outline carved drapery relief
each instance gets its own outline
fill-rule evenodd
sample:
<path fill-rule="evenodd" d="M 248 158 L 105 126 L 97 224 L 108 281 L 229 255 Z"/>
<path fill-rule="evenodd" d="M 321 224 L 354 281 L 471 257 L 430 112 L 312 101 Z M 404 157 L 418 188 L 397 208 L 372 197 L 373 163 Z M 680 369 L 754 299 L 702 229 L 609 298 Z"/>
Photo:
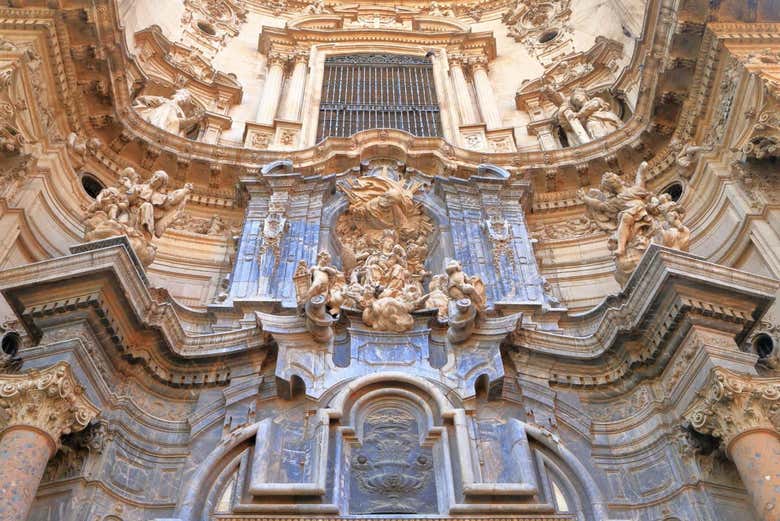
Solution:
<path fill-rule="evenodd" d="M 565 131 L 574 138 L 575 144 L 583 144 L 606 136 L 616 131 L 623 125 L 622 121 L 612 109 L 609 103 L 601 97 L 589 95 L 587 91 L 580 87 L 574 88 L 571 95 L 567 97 L 547 86 L 543 91 L 558 107 L 557 116 L 558 122 Z"/>
<path fill-rule="evenodd" d="M 59 444 L 61 435 L 82 430 L 95 418 L 99 411 L 84 394 L 82 387 L 77 383 L 68 364 L 63 361 L 55 365 L 42 370 L 36 370 L 16 375 L 0 374 L 0 404 L 6 415 L 5 426 L 27 426 L 36 428 L 48 434 L 55 444 Z"/>
<path fill-rule="evenodd" d="M 415 514 L 436 513 L 437 507 L 432 448 L 420 446 L 420 425 L 418 419 L 407 410 L 388 406 L 372 411 L 365 419 L 360 447 L 353 451 L 351 461 L 350 514 Z"/>
<path fill-rule="evenodd" d="M 720 368 L 714 368 L 707 387 L 699 395 L 696 401 L 685 416 L 695 430 L 721 439 L 727 448 L 737 436 L 755 430 L 768 430 L 777 432 L 780 426 L 780 381 L 776 378 L 762 378 L 739 374 Z"/>
<path fill-rule="evenodd" d="M 616 266 L 615 278 L 622 284 L 627 281 L 647 247 L 652 243 L 668 247 L 687 251 L 690 241 L 690 231 L 682 222 L 684 209 L 666 194 L 656 196 L 646 190 L 644 177 L 647 166 L 645 162 L 637 170 L 634 182 L 629 185 L 614 173 L 608 172 L 603 175 L 600 189 L 590 189 L 587 193 L 581 189 L 579 195 L 587 206 L 590 217 L 604 231 L 613 232 L 607 247 L 613 252 Z"/>
<path fill-rule="evenodd" d="M 169 225 L 176 219 L 186 203 L 189 195 L 192 191 L 192 185 L 188 183 L 183 188 L 167 192 L 168 176 L 164 171 L 156 171 L 148 181 L 142 183 L 139 175 L 131 168 L 126 168 L 122 173 L 118 185 L 103 189 L 92 204 L 86 209 L 85 230 L 85 241 L 92 241 L 122 235 L 126 235 L 139 259 L 145 266 L 151 264 L 154 260 L 156 253 L 155 239 L 161 237 Z"/>
<path fill-rule="evenodd" d="M 143 95 L 136 98 L 133 103 L 133 109 L 146 121 L 159 128 L 176 135 L 185 137 L 201 122 L 205 111 L 194 103 L 192 95 L 188 89 L 183 88 L 178 90 L 170 97 Z"/>

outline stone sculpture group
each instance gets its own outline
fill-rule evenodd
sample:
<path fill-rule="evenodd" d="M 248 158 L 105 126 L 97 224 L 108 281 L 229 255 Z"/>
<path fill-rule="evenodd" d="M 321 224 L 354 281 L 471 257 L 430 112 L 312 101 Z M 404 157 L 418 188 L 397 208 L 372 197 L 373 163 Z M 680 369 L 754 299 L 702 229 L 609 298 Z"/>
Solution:
<path fill-rule="evenodd" d="M 189 195 L 192 191 L 192 185 L 188 183 L 182 188 L 168 192 L 167 187 L 169 180 L 167 173 L 161 170 L 156 171 L 147 181 L 142 182 L 139 174 L 133 168 L 129 167 L 123 170 L 116 186 L 104 188 L 97 196 L 94 202 L 86 209 L 87 215 L 85 222 L 85 240 L 92 241 L 126 234 L 132 247 L 142 264 L 149 265 L 154 261 L 157 248 L 153 241 L 162 236 L 167 227 L 176 219 L 186 203 Z"/>
<path fill-rule="evenodd" d="M 613 232 L 608 245 L 614 256 L 616 267 L 616 278 L 621 285 L 626 282 L 649 245 L 653 243 L 687 252 L 690 242 L 690 230 L 681 222 L 685 210 L 666 193 L 655 195 L 647 190 L 645 184 L 645 175 L 648 165 L 644 161 L 637 170 L 633 184 L 628 184 L 615 173 L 607 172 L 602 176 L 601 189 L 594 188 L 586 192 L 581 189 L 579 195 L 585 203 L 591 218 L 604 231 Z"/>
<path fill-rule="evenodd" d="M 336 229 L 341 245 L 343 271 L 333 266 L 331 255 L 326 251 L 320 252 L 315 265 L 310 267 L 302 259 L 294 276 L 299 303 L 316 322 L 327 322 L 326 312 L 333 318 L 344 308 L 359 310 L 366 325 L 378 331 L 404 332 L 412 329 L 415 322 L 411 312 L 435 308 L 439 321 L 445 322 L 455 315 L 474 315 L 486 308 L 485 286 L 479 277 L 466 275 L 457 259 L 447 261 L 445 273 L 433 276 L 424 268 L 429 249 L 427 243 L 434 225 L 412 197 L 423 187 L 416 184 L 407 186 L 394 171 L 384 167 L 351 183 L 341 183 L 339 187 L 350 202 L 349 208 L 338 220 Z M 429 277 L 428 292 L 423 288 Z"/>

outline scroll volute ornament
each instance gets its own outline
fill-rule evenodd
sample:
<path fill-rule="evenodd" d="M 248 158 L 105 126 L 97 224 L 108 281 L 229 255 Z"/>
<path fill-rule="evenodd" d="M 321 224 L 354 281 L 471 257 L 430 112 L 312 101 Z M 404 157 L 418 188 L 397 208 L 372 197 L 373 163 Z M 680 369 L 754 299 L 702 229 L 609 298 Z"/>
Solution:
<path fill-rule="evenodd" d="M 99 409 L 85 396 L 83 388 L 77 383 L 70 367 L 66 362 L 61 362 L 42 370 L 35 370 L 21 374 L 10 375 L 6 374 L 0 375 L 0 406 L 5 414 L 2 423 L 5 428 L 23 426 L 35 428 L 48 434 L 57 445 L 62 435 L 80 431 L 86 427 L 99 413 Z"/>
<path fill-rule="evenodd" d="M 720 368 L 714 368 L 706 387 L 686 414 L 686 418 L 697 432 L 720 438 L 727 448 L 739 435 L 758 430 L 766 430 L 776 432 L 780 429 L 780 378 L 762 378 L 739 374 Z"/>

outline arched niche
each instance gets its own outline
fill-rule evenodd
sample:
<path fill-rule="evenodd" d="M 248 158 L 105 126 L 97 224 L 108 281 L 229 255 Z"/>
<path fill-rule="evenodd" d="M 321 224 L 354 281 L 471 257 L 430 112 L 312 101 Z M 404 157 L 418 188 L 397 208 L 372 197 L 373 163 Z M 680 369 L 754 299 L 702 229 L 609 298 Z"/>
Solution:
<path fill-rule="evenodd" d="M 436 423 L 431 405 L 415 393 L 401 388 L 376 388 L 362 395 L 353 405 L 349 423 L 340 429 L 343 445 L 343 463 L 348 472 L 343 481 L 345 485 L 342 496 L 346 512 L 352 515 L 407 515 L 440 514 L 446 507 L 445 487 L 437 485 L 437 476 L 441 474 L 447 454 L 442 438 L 443 428 Z"/>

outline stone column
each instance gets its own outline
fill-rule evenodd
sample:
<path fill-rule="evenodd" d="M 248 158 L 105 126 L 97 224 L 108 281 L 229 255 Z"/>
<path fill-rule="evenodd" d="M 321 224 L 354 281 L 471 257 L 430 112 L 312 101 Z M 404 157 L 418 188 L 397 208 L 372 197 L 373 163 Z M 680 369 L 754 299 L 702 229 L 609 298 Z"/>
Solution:
<path fill-rule="evenodd" d="M 764 521 L 780 521 L 780 432 L 778 425 L 777 409 L 780 405 L 780 378 L 762 378 L 732 372 L 717 366 L 712 371 L 707 386 L 686 414 L 686 418 L 697 431 L 720 438 L 728 455 L 734 462 L 752 500 L 760 519 Z"/>
<path fill-rule="evenodd" d="M 69 365 L 65 362 L 59 363 L 43 370 L 14 375 L 0 374 L 0 405 L 6 416 L 0 436 L 0 521 L 21 521 L 27 518 L 48 461 L 59 448 L 61 435 L 83 430 L 99 412 L 84 394 L 74 377 Z"/>
<path fill-rule="evenodd" d="M 294 56 L 294 66 L 289 84 L 288 92 L 287 92 L 281 118 L 288 121 L 299 121 L 300 117 L 300 111 L 304 95 L 308 66 L 309 52 L 301 51 Z"/>
<path fill-rule="evenodd" d="M 256 119 L 257 123 L 265 125 L 272 125 L 276 116 L 280 101 L 284 77 L 284 72 L 288 57 L 280 53 L 269 53 L 267 63 L 268 71 L 263 89 L 263 93 L 260 102 Z"/>
<path fill-rule="evenodd" d="M 487 129 L 501 128 L 502 122 L 495 95 L 487 73 L 488 63 L 487 58 L 483 56 L 479 56 L 470 61 L 471 68 L 477 99 L 483 120 L 486 125 Z"/>
<path fill-rule="evenodd" d="M 450 66 L 454 89 L 461 119 L 461 125 L 471 125 L 477 123 L 477 116 L 472 103 L 468 85 L 463 68 L 465 57 L 458 55 L 450 56 Z"/>

